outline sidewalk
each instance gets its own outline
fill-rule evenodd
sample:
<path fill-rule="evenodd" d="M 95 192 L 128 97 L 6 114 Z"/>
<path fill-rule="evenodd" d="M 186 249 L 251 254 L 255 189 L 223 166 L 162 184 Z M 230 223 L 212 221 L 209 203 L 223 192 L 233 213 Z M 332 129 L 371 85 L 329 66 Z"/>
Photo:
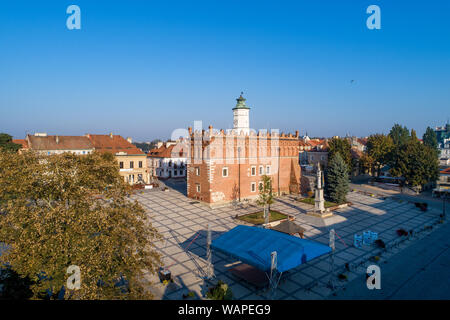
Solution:
<path fill-rule="evenodd" d="M 358 184 L 350 183 L 350 189 L 354 189 L 360 191 L 372 193 L 387 197 L 392 196 L 396 196 L 394 197 L 400 198 L 406 201 L 419 202 L 427 202 L 431 206 L 438 208 L 442 208 L 442 204 L 443 200 L 441 199 L 433 198 L 429 196 L 425 196 L 420 194 L 415 196 L 404 194 L 397 191 L 384 189 L 373 186 L 366 184 Z"/>
<path fill-rule="evenodd" d="M 338 290 L 336 296 L 331 296 L 327 299 L 366 299 L 370 300 L 377 299 L 443 299 L 447 300 L 450 299 L 450 223 L 448 222 L 443 225 L 422 239 L 396 254 L 390 257 L 386 263 L 379 264 L 381 271 L 381 290 L 368 290 L 366 284 L 365 275 L 360 276 L 347 284 L 345 290 Z"/>

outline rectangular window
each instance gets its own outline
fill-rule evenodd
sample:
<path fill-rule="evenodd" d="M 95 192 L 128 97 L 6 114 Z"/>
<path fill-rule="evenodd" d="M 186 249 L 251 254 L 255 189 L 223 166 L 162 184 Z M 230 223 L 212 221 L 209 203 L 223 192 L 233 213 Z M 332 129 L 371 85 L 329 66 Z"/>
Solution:
<path fill-rule="evenodd" d="M 222 177 L 228 177 L 228 168 L 226 167 L 225 166 L 222 170 Z"/>
<path fill-rule="evenodd" d="M 201 188 L 200 190 L 200 184 L 197 183 L 196 186 L 196 191 L 199 192 L 200 192 Z"/>
<path fill-rule="evenodd" d="M 258 185 L 259 190 L 262 190 L 263 188 L 263 182 L 259 182 L 259 187 Z"/>
<path fill-rule="evenodd" d="M 270 166 L 268 166 L 270 165 L 266 166 L 266 175 L 269 175 L 270 173 Z"/>
<path fill-rule="evenodd" d="M 130 161 L 130 168 L 134 168 L 134 162 L 132 161 Z"/>
<path fill-rule="evenodd" d="M 259 166 L 259 175 L 263 175 L 264 173 L 264 167 L 263 166 Z"/>
<path fill-rule="evenodd" d="M 139 161 L 139 168 L 142 168 L 143 166 L 143 162 L 141 161 Z"/>
<path fill-rule="evenodd" d="M 251 182 L 251 192 L 255 192 L 256 190 L 256 182 Z"/>
<path fill-rule="evenodd" d="M 251 169 L 251 176 L 255 176 L 256 174 L 256 166 L 252 166 Z"/>
<path fill-rule="evenodd" d="M 198 167 L 196 167 L 195 170 L 196 175 L 199 176 L 200 174 L 200 168 Z"/>
<path fill-rule="evenodd" d="M 121 170 L 122 169 L 124 168 L 124 163 L 123 162 L 119 162 L 119 166 Z"/>

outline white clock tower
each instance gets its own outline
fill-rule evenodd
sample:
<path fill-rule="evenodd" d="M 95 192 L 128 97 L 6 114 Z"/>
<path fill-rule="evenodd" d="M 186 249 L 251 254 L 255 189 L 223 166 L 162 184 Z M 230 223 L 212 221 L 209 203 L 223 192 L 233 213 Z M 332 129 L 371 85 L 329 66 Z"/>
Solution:
<path fill-rule="evenodd" d="M 249 112 L 250 108 L 245 104 L 246 99 L 242 97 L 243 93 L 242 91 L 240 97 L 236 99 L 238 101 L 237 102 L 236 106 L 232 109 L 233 111 L 233 117 L 234 119 L 233 124 L 233 128 L 239 135 L 241 131 L 244 131 L 244 134 L 249 134 Z"/>

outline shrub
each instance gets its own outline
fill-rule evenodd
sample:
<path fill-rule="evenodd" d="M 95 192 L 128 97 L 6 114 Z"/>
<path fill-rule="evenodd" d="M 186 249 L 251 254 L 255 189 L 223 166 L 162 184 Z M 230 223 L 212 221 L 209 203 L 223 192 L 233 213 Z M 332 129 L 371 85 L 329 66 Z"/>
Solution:
<path fill-rule="evenodd" d="M 230 288 L 223 281 L 219 280 L 216 286 L 209 288 L 208 293 L 207 291 L 206 297 L 213 300 L 231 300 L 232 298 L 232 293 Z"/>

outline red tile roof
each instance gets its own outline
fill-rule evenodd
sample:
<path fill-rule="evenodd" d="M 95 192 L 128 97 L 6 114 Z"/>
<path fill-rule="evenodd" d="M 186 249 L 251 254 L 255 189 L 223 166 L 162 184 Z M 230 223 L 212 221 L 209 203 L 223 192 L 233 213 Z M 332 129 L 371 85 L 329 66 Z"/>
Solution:
<path fill-rule="evenodd" d="M 27 139 L 29 142 L 29 148 L 36 150 L 86 150 L 95 148 L 91 142 L 87 137 L 83 136 L 43 136 L 27 135 Z"/>
<path fill-rule="evenodd" d="M 362 152 L 359 150 L 355 148 L 351 148 L 351 154 L 352 158 L 359 159 L 363 156 L 363 152 Z"/>
<path fill-rule="evenodd" d="M 365 138 L 357 138 L 357 141 L 361 144 L 365 146 L 366 144 L 367 146 L 367 140 L 369 139 Z"/>
<path fill-rule="evenodd" d="M 171 144 L 168 148 L 164 145 L 158 148 L 151 149 L 147 154 L 148 157 L 155 158 L 174 158 L 183 157 L 183 151 L 182 146 L 178 146 L 178 148 L 177 148 L 179 152 L 173 151 L 173 150 L 176 145 Z M 185 154 L 184 157 L 186 156 Z"/>
<path fill-rule="evenodd" d="M 313 147 L 317 147 L 316 146 L 324 144 L 326 142 L 325 139 L 312 139 L 307 142 L 307 143 Z"/>
<path fill-rule="evenodd" d="M 101 152 L 109 152 L 115 154 L 120 153 L 124 153 L 128 155 L 145 155 L 145 153 L 134 145 L 119 135 L 103 135 L 87 134 L 86 136 L 92 143 L 96 151 Z"/>
<path fill-rule="evenodd" d="M 13 139 L 12 142 L 16 144 L 20 144 L 22 147 L 22 149 L 28 149 L 28 143 L 26 139 Z"/>

